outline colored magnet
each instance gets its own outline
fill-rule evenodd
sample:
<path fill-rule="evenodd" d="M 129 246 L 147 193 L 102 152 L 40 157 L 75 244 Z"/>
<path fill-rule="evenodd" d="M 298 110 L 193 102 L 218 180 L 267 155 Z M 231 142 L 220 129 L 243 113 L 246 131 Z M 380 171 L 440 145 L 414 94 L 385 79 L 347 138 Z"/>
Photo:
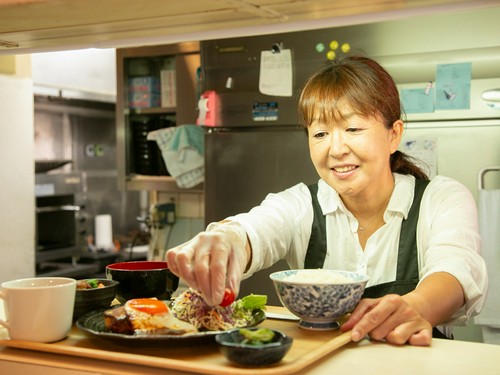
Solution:
<path fill-rule="evenodd" d="M 325 45 L 322 43 L 317 43 L 315 47 L 315 50 L 319 53 L 323 52 L 325 49 Z"/>

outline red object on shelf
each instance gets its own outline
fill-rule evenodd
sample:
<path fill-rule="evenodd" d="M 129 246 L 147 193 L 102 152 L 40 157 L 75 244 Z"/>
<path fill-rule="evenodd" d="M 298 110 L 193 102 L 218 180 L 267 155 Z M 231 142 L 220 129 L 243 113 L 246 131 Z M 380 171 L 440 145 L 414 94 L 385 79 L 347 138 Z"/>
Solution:
<path fill-rule="evenodd" d="M 206 91 L 202 94 L 198 103 L 199 115 L 197 121 L 197 125 L 216 126 L 217 122 L 217 115 L 219 106 L 217 93 L 213 90 L 208 90 L 210 91 Z"/>

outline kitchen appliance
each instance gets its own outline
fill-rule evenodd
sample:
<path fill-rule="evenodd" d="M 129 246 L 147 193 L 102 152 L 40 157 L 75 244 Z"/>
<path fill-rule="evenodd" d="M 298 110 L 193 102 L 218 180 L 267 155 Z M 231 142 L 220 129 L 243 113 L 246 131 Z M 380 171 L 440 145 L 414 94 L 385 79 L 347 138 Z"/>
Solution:
<path fill-rule="evenodd" d="M 36 276 L 44 276 L 87 277 L 96 273 L 98 269 L 97 265 L 78 263 L 78 259 L 84 247 L 84 237 L 82 230 L 85 224 L 85 218 L 81 213 L 85 207 L 82 195 L 86 189 L 85 184 L 85 174 L 77 172 L 69 173 L 35 173 L 36 221 Z"/>
<path fill-rule="evenodd" d="M 35 173 L 45 173 L 62 167 L 72 162 L 70 161 L 72 160 L 35 160 Z"/>
<path fill-rule="evenodd" d="M 402 39 L 410 38 L 417 25 L 409 24 L 402 28 L 385 23 L 362 25 L 270 35 L 205 41 L 201 43 L 203 91 L 211 94 L 200 98 L 203 103 L 202 116 L 210 116 L 209 125 L 214 121 L 215 126 L 207 126 L 205 138 L 205 220 L 207 224 L 250 209 L 261 202 L 268 193 L 279 191 L 300 182 L 308 184 L 316 182 L 318 178 L 310 160 L 305 130 L 298 128 L 296 106 L 299 92 L 307 77 L 325 63 L 327 57 L 357 54 L 367 55 L 376 59 L 389 70 L 401 87 L 426 87 L 427 80 L 435 80 L 434 73 L 440 57 L 446 62 L 468 61 L 472 62 L 471 108 L 467 110 L 444 110 L 420 114 L 408 114 L 404 141 L 430 138 L 438 145 L 435 154 L 438 173 L 455 178 L 463 183 L 477 196 L 476 173 L 484 165 L 494 165 L 500 163 L 500 111 L 481 99 L 482 92 L 500 87 L 497 68 L 493 70 L 482 53 L 491 53 L 481 48 L 476 52 L 453 50 L 448 55 L 445 51 L 454 47 L 438 40 L 431 47 L 420 40 L 401 49 L 401 54 L 392 54 L 380 40 L 392 40 L 396 34 Z M 265 95 L 260 91 L 266 82 L 261 82 L 264 57 L 288 51 L 292 60 L 282 62 L 291 65 L 292 82 L 280 82 L 292 85 L 292 96 Z M 280 304 L 269 278 L 269 273 L 288 268 L 283 260 L 272 267 L 261 271 L 242 282 L 240 294 L 257 293 L 268 294 L 270 304 Z M 421 53 L 432 48 L 440 48 L 440 53 Z M 204 124 L 203 117 L 197 123 Z M 214 102 L 207 103 L 211 96 Z"/>
<path fill-rule="evenodd" d="M 481 253 L 485 260 L 489 278 L 488 283 L 488 291 L 486 301 L 480 314 L 474 318 L 475 323 L 481 326 L 482 330 L 483 342 L 493 344 L 500 344 L 500 332 L 498 328 L 500 325 L 500 317 L 498 313 L 500 309 L 500 297 L 496 291 L 500 286 L 500 275 L 497 271 L 500 264 L 500 253 L 497 246 L 500 242 L 500 211 L 500 189 L 489 189 L 485 182 L 488 177 L 494 177 L 496 181 L 500 181 L 499 175 L 500 169 L 500 164 L 495 166 L 486 166 L 478 171 L 478 181 L 477 181 L 479 192 L 478 206 L 479 216 L 479 229 L 482 241 L 482 248 Z"/>
<path fill-rule="evenodd" d="M 318 60 L 311 62 L 294 49 L 294 94 L 290 97 L 265 95 L 259 92 L 260 51 L 298 45 L 292 33 L 278 36 L 266 36 L 208 41 L 201 43 L 201 53 L 204 89 L 211 92 L 204 98 L 213 101 L 206 103 L 208 122 L 202 120 L 198 123 L 216 124 L 207 128 L 205 139 L 205 220 L 207 224 L 237 213 L 244 212 L 259 204 L 268 193 L 277 192 L 300 182 L 315 183 L 318 177 L 310 160 L 305 129 L 298 127 L 295 108 L 297 96 L 302 80 L 297 78 L 307 76 L 323 62 Z M 284 260 L 267 269 L 259 272 L 241 283 L 240 295 L 259 293 L 268 295 L 268 304 L 281 305 L 268 276 L 272 272 L 289 268 Z"/>

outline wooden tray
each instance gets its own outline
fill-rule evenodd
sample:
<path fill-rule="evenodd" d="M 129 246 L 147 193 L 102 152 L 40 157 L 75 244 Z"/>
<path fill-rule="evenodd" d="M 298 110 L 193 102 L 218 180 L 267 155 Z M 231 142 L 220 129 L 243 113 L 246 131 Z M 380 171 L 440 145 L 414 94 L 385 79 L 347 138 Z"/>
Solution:
<path fill-rule="evenodd" d="M 310 331 L 299 328 L 297 321 L 291 321 L 268 319 L 259 326 L 280 330 L 292 337 L 294 341 L 292 347 L 281 362 L 270 367 L 248 368 L 238 367 L 227 360 L 219 351 L 215 341 L 204 345 L 167 347 L 156 346 L 138 347 L 125 346 L 93 337 L 75 327 L 66 339 L 58 342 L 49 344 L 15 340 L 0 340 L 0 346 L 88 358 L 160 368 L 203 374 L 219 374 L 223 373 L 240 374 L 255 374 L 256 370 L 260 374 L 276 375 L 281 374 L 295 374 L 331 353 L 338 348 L 350 342 L 350 332 L 342 333 L 338 331 Z M 283 307 L 269 307 L 268 311 L 278 313 L 289 313 Z"/>

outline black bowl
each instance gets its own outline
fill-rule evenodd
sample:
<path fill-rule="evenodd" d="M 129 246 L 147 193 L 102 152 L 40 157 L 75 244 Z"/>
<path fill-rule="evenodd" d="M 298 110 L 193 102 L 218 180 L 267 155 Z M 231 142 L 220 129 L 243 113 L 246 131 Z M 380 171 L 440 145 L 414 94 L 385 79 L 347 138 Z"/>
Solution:
<path fill-rule="evenodd" d="M 130 262 L 123 262 L 111 264 L 106 267 L 106 277 L 119 282 L 116 298 L 120 303 L 124 303 L 128 300 L 136 298 L 156 298 L 162 300 L 166 300 L 170 299 L 173 292 L 178 288 L 179 278 L 169 270 L 167 262 L 157 261 L 132 261 Z"/>
<path fill-rule="evenodd" d="M 271 365 L 281 361 L 290 348 L 293 342 L 292 338 L 279 331 L 273 330 L 275 334 L 273 340 L 268 343 L 258 345 L 254 345 L 243 343 L 244 337 L 240 332 L 238 328 L 216 335 L 215 340 L 219 344 L 219 348 L 223 355 L 230 361 L 242 366 L 251 367 L 258 367 Z M 259 330 L 258 326 L 253 328 L 246 328 L 252 330 Z"/>
<path fill-rule="evenodd" d="M 97 280 L 97 282 L 103 284 L 104 287 L 88 289 L 76 289 L 73 317 L 74 322 L 75 320 L 89 312 L 110 307 L 110 306 L 116 295 L 119 283 L 117 281 L 97 278 L 98 279 L 85 279 L 88 280 Z"/>

